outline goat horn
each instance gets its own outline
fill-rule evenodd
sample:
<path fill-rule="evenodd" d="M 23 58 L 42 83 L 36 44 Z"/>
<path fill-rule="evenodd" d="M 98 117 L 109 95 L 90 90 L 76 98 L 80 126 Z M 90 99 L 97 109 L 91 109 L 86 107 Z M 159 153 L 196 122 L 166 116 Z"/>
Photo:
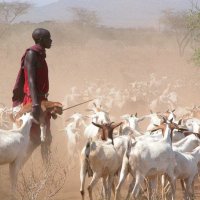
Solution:
<path fill-rule="evenodd" d="M 167 121 L 167 119 L 163 116 L 162 115 L 163 123 L 166 123 Z"/>
<path fill-rule="evenodd" d="M 97 106 L 95 102 L 93 104 L 97 109 Z"/>

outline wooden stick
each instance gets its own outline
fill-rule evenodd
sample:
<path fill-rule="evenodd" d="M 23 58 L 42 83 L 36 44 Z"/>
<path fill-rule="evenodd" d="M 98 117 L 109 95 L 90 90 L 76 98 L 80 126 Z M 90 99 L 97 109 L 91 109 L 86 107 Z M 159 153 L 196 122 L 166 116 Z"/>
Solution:
<path fill-rule="evenodd" d="M 63 108 L 62 112 L 63 111 L 64 111 L 72 108 L 78 106 L 89 102 L 94 100 L 95 99 L 96 99 L 95 97 L 94 99 L 91 99 L 87 101 L 74 105 L 66 108 Z"/>

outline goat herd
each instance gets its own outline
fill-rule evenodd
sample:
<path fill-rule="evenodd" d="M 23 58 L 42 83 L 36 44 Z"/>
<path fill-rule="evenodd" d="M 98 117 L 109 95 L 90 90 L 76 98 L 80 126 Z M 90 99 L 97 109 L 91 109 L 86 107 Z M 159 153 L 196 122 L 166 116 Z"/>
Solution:
<path fill-rule="evenodd" d="M 82 150 L 80 156 L 80 192 L 83 200 L 85 199 L 84 187 L 85 183 L 86 175 L 93 177 L 88 187 L 89 196 L 90 200 L 94 199 L 92 193 L 94 187 L 100 178 L 102 179 L 103 187 L 102 194 L 104 199 L 110 200 L 113 189 L 115 200 L 121 199 L 121 188 L 129 174 L 132 178 L 127 194 L 126 199 L 139 198 L 146 187 L 148 194 L 148 199 L 155 199 L 158 193 L 158 185 L 161 180 L 162 190 L 161 194 L 163 199 L 175 199 L 176 195 L 176 182 L 179 178 L 181 182 L 183 195 L 185 199 L 195 199 L 194 184 L 198 177 L 200 157 L 199 134 L 200 128 L 200 109 L 197 107 L 193 108 L 185 115 L 176 117 L 175 110 L 167 111 L 163 113 L 156 113 L 151 111 L 151 113 L 138 118 L 137 114 L 128 114 L 121 116 L 121 122 L 117 123 L 111 122 L 109 113 L 104 110 L 102 106 L 94 103 L 92 108 L 93 114 L 89 116 L 84 116 L 80 113 L 75 113 L 69 118 L 70 122 L 66 125 L 65 130 L 68 137 L 68 142 L 69 154 L 73 155 L 76 151 L 77 144 L 80 138 L 81 127 L 84 128 L 83 133 L 87 141 Z M 18 172 L 31 153 L 29 135 L 30 129 L 34 120 L 30 113 L 22 114 L 30 110 L 22 108 L 16 115 L 12 130 L 0 129 L 0 164 L 9 164 L 11 177 L 12 189 L 15 190 Z M 43 105 L 45 114 L 46 110 L 52 114 L 52 117 L 56 118 L 57 114 L 62 114 L 62 105 L 56 102 L 49 102 Z M 0 112 L 0 122 L 1 127 L 6 127 L 8 122 L 4 119 L 6 110 L 4 107 Z M 150 121 L 147 127 L 143 133 L 140 128 L 140 122 L 146 119 Z M 41 128 L 43 135 L 40 140 L 45 140 L 45 129 Z M 19 126 L 17 117 L 23 121 Z"/>
<path fill-rule="evenodd" d="M 122 122 L 116 124 L 110 121 L 109 113 L 103 110 L 101 106 L 94 105 L 93 114 L 86 117 L 79 113 L 74 114 L 69 118 L 72 120 L 65 128 L 68 138 L 69 152 L 71 149 L 71 154 L 76 152 L 72 150 L 78 147 L 77 142 L 79 141 L 81 132 L 79 127 L 84 126 L 84 135 L 88 140 L 81 152 L 80 181 L 80 191 L 83 200 L 85 199 L 84 187 L 85 183 L 86 175 L 93 177 L 88 187 L 89 196 L 90 200 L 94 199 L 92 193 L 94 187 L 97 183 L 99 179 L 102 179 L 103 187 L 102 194 L 104 199 L 111 199 L 111 190 L 113 189 L 115 200 L 124 199 L 121 195 L 121 188 L 128 175 L 131 175 L 132 180 L 128 189 L 126 199 L 139 198 L 143 193 L 140 186 L 145 186 L 148 192 L 147 199 L 158 199 L 158 192 L 162 199 L 175 199 L 176 195 L 176 182 L 179 178 L 181 182 L 184 199 L 195 199 L 194 188 L 194 184 L 197 179 L 199 170 L 198 165 L 200 161 L 200 137 L 199 133 L 200 129 L 200 109 L 196 107 L 192 109 L 185 115 L 179 116 L 178 121 L 174 110 L 161 113 L 151 113 L 138 118 L 136 114 L 128 114 L 121 116 Z M 139 123 L 149 118 L 150 123 L 144 132 L 141 131 Z M 161 181 L 161 189 L 158 191 L 158 185 Z M 87 118 L 91 118 L 89 124 L 87 124 Z M 112 130 L 119 126 L 119 130 Z"/>

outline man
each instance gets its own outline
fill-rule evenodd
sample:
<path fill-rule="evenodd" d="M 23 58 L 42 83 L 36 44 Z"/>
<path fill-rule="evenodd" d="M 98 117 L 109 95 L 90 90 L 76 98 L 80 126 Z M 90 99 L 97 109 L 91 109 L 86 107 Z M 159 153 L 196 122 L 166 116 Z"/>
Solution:
<path fill-rule="evenodd" d="M 32 113 L 35 119 L 39 121 L 40 109 L 41 109 L 40 104 L 42 100 L 47 100 L 49 90 L 48 67 L 45 59 L 46 55 L 45 49 L 51 48 L 52 41 L 50 33 L 48 30 L 42 28 L 38 28 L 33 31 L 32 36 L 33 40 L 35 41 L 35 45 L 27 49 L 24 54 L 21 60 L 21 66 L 13 91 L 13 95 L 12 99 L 13 103 L 13 107 L 14 107 L 20 104 L 24 105 L 28 103 L 32 102 Z M 42 155 L 43 159 L 47 159 L 49 151 L 52 138 L 50 130 L 50 114 L 46 119 L 47 129 L 46 131 L 47 135 L 47 139 L 45 143 L 41 146 Z M 30 134 L 31 141 L 34 147 L 33 150 L 40 144 L 40 129 L 39 125 L 33 124 Z"/>

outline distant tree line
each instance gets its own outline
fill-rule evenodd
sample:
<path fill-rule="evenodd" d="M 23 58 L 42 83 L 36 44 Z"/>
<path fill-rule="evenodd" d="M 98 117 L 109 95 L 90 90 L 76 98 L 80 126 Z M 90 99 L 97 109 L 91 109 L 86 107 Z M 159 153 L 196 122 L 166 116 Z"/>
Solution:
<path fill-rule="evenodd" d="M 189 44 L 192 49 L 193 49 L 194 53 L 192 57 L 192 61 L 193 60 L 195 64 L 200 66 L 200 13 L 199 0 L 190 0 L 191 6 L 191 8 L 185 11 L 180 12 L 176 12 L 171 9 L 165 10 L 164 9 L 163 14 L 159 22 L 163 25 L 165 30 L 169 30 L 175 33 L 176 39 L 178 46 L 179 50 L 179 54 L 182 56 L 184 53 L 185 49 Z"/>
<path fill-rule="evenodd" d="M 191 8 L 185 11 L 180 12 L 176 12 L 171 9 L 164 10 L 160 19 L 160 23 L 165 32 L 166 31 L 174 32 L 176 39 L 177 44 L 178 46 L 180 56 L 184 55 L 185 48 L 189 46 L 193 49 L 194 53 L 192 59 L 196 65 L 200 65 L 200 9 L 199 0 L 189 0 L 191 3 Z M 5 33 L 9 26 L 20 16 L 26 13 L 33 5 L 29 3 L 22 3 L 17 1 L 13 2 L 8 2 L 4 1 L 0 3 L 0 39 Z M 73 23 L 78 25 L 80 28 L 89 27 L 99 27 L 99 19 L 95 11 L 88 10 L 84 8 L 79 8 L 75 7 L 70 9 L 71 14 L 72 12 L 73 18 Z"/>
<path fill-rule="evenodd" d="M 27 3 L 21 3 L 16 1 L 14 2 L 8 2 L 2 1 L 4 2 L 0 2 L 0 26 L 1 24 L 0 33 L 0 37 L 2 37 L 3 33 L 4 35 L 7 29 L 9 24 L 10 25 L 13 21 L 14 22 L 16 18 L 17 18 L 23 14 L 25 14 L 31 6 L 31 4 Z"/>

